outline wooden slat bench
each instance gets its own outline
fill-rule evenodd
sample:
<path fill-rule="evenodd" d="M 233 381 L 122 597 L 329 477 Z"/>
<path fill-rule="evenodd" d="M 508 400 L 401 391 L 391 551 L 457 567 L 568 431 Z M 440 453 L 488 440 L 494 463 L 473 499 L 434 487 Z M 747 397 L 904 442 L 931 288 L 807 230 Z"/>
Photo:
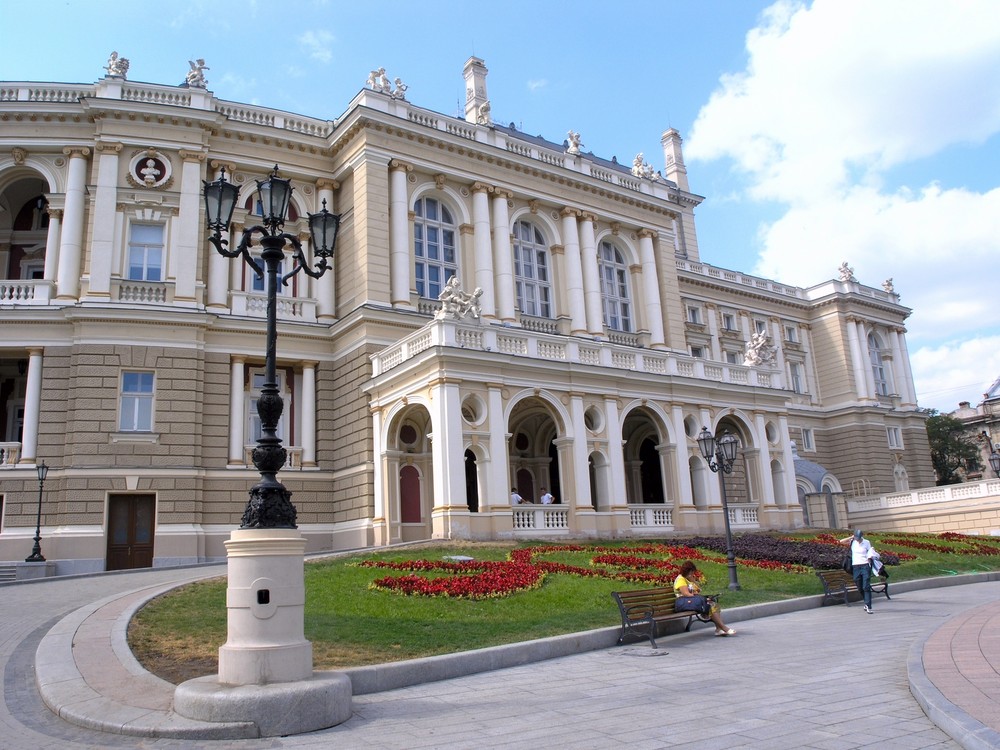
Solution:
<path fill-rule="evenodd" d="M 615 592 L 611 594 L 618 605 L 621 614 L 622 630 L 617 644 L 623 644 L 628 636 L 648 638 L 653 648 L 657 648 L 655 640 L 656 628 L 660 623 L 675 620 L 687 619 L 686 632 L 690 629 L 692 619 L 696 618 L 705 621 L 711 621 L 706 617 L 690 611 L 675 611 L 676 594 L 672 588 L 656 588 L 650 589 Z"/>
<path fill-rule="evenodd" d="M 860 593 L 856 584 L 851 575 L 842 569 L 815 571 L 824 588 L 824 605 L 827 599 L 842 598 L 846 606 L 849 602 L 849 593 Z M 890 599 L 888 588 L 888 577 L 872 575 L 870 581 L 873 594 L 881 594 Z"/>

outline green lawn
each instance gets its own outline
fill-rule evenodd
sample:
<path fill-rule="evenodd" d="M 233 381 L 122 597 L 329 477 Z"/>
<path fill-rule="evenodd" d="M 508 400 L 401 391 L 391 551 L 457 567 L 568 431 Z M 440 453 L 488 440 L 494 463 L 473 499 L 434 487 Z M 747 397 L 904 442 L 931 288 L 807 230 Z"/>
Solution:
<path fill-rule="evenodd" d="M 467 599 L 405 595 L 369 587 L 373 580 L 405 572 L 357 566 L 363 560 L 395 562 L 409 560 L 441 561 L 445 556 L 467 555 L 479 560 L 505 561 L 512 550 L 544 544 L 447 543 L 307 562 L 305 569 L 305 635 L 313 643 L 315 668 L 330 669 L 400 660 L 484 647 L 620 624 L 619 614 L 609 594 L 615 590 L 650 587 L 648 583 L 548 572 L 540 586 L 499 598 Z M 152 671 L 174 681 L 217 671 L 217 649 L 226 639 L 225 578 L 218 578 L 184 586 L 152 601 L 136 615 L 129 629 L 129 642 L 138 659 Z M 917 555 L 891 567 L 891 582 L 974 571 L 1000 570 L 1000 539 L 983 537 L 977 548 L 961 540 L 945 540 L 925 535 L 875 534 L 868 536 L 879 551 Z M 716 552 L 707 552 L 716 561 L 696 560 L 706 579 L 705 592 L 723 592 L 723 608 L 822 593 L 820 583 L 809 567 L 793 573 L 738 564 L 741 592 L 728 592 L 725 560 Z M 593 570 L 593 546 L 631 550 L 658 542 L 630 540 L 626 541 L 585 543 L 586 551 L 550 552 L 535 559 Z M 939 549 L 928 550 L 882 543 L 884 539 L 909 539 L 917 545 L 930 544 Z M 780 535 L 785 539 L 812 540 L 816 533 Z M 432 579 L 446 574 L 437 571 L 415 574 Z M 665 560 L 670 555 L 645 554 L 651 560 Z M 768 538 L 757 538 L 757 545 L 766 548 Z"/>

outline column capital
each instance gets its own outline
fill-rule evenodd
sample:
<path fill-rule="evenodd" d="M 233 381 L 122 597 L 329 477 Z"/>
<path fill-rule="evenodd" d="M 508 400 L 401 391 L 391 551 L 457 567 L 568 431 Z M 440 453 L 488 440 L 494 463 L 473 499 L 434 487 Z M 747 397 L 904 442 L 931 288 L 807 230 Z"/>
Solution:
<path fill-rule="evenodd" d="M 63 216 L 64 210 L 61 208 L 56 208 L 48 207 L 46 210 L 51 219 L 61 220 Z"/>
<path fill-rule="evenodd" d="M 116 154 L 121 152 L 123 148 L 123 144 L 119 142 L 103 141 L 99 141 L 94 144 L 95 152 L 100 153 L 114 153 Z"/>
<path fill-rule="evenodd" d="M 565 207 L 560 211 L 560 215 L 564 218 L 570 217 L 574 218 L 578 218 L 582 212 L 577 209 L 569 207 Z"/>
<path fill-rule="evenodd" d="M 218 170 L 224 167 L 232 176 L 236 170 L 236 166 L 234 163 L 213 159 L 208 163 L 212 170 Z"/>
<path fill-rule="evenodd" d="M 549 251 L 553 256 L 558 255 L 562 255 L 565 253 L 565 249 L 563 245 L 554 244 L 549 246 Z"/>
<path fill-rule="evenodd" d="M 81 147 L 69 146 L 62 149 L 63 154 L 72 158 L 76 157 L 79 158 L 84 158 L 90 155 L 90 149 L 86 147 Z"/>
<path fill-rule="evenodd" d="M 491 185 L 487 184 L 480 181 L 475 181 L 471 186 L 472 192 L 482 192 L 487 194 L 491 193 L 496 189 Z"/>
<path fill-rule="evenodd" d="M 208 155 L 206 151 L 202 150 L 184 149 L 180 149 L 178 153 L 182 161 L 189 162 L 200 163 L 206 161 Z"/>
<path fill-rule="evenodd" d="M 459 226 L 459 231 L 462 236 L 468 236 L 474 234 L 474 227 L 472 224 L 464 223 Z"/>
<path fill-rule="evenodd" d="M 652 240 L 657 236 L 657 232 L 653 230 L 647 228 L 643 228 L 638 231 L 638 235 L 640 239 L 648 239 Z"/>
<path fill-rule="evenodd" d="M 493 190 L 493 194 L 495 199 L 509 200 L 513 198 L 514 194 L 512 191 L 494 186 Z"/>
<path fill-rule="evenodd" d="M 410 164 L 397 159 L 390 159 L 389 166 L 390 170 L 401 170 L 407 172 L 413 171 L 413 166 Z"/>
<path fill-rule="evenodd" d="M 338 190 L 341 186 L 340 182 L 336 180 L 328 178 L 321 178 L 316 181 L 316 189 L 321 190 L 328 189 L 334 191 Z"/>
<path fill-rule="evenodd" d="M 579 216 L 580 220 L 585 222 L 596 223 L 597 217 L 595 213 L 584 211 L 580 211 Z"/>

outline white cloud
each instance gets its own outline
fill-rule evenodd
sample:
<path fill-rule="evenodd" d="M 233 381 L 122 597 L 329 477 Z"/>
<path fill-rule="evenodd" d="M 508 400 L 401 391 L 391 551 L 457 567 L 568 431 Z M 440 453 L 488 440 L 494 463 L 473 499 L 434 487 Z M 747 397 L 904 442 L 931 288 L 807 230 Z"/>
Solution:
<path fill-rule="evenodd" d="M 332 60 L 333 54 L 332 46 L 336 38 L 330 32 L 323 30 L 311 30 L 305 32 L 299 36 L 298 41 L 303 47 L 306 55 L 312 59 L 324 63 L 328 63 Z"/>
<path fill-rule="evenodd" d="M 547 87 L 548 83 L 547 79 L 532 79 L 527 82 L 527 87 L 529 91 L 534 92 L 542 89 Z"/>
<path fill-rule="evenodd" d="M 773 5 L 747 37 L 747 70 L 725 77 L 696 120 L 684 152 L 689 161 L 730 159 L 748 199 L 779 205 L 779 218 L 762 225 L 756 241 L 761 249 L 754 273 L 805 286 L 836 277 L 838 264 L 848 260 L 860 282 L 876 287 L 891 276 L 904 304 L 915 309 L 907 324 L 918 394 L 930 394 L 983 380 L 991 383 L 1000 372 L 1000 320 L 994 304 L 1000 255 L 1000 188 L 977 191 L 960 185 L 996 159 L 996 144 L 969 161 L 968 173 L 949 174 L 949 188 L 939 185 L 939 171 L 953 166 L 938 159 L 950 149 L 977 149 L 1000 129 L 1000 2 L 970 0 L 944 8 L 937 0 L 818 0 L 810 6 L 784 0 Z M 949 394 L 943 408 L 963 398 L 976 401 L 985 386 L 977 385 L 957 397 Z M 986 177 L 996 185 L 1000 174 Z"/>

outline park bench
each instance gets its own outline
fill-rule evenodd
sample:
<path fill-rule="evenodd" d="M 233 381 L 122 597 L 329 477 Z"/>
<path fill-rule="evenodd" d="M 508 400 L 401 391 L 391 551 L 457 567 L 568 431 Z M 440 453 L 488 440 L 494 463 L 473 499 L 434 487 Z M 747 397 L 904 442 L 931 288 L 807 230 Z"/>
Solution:
<path fill-rule="evenodd" d="M 815 571 L 824 588 L 824 605 L 828 599 L 842 598 L 846 606 L 849 602 L 849 593 L 860 593 L 854 580 L 851 575 L 842 569 Z M 891 599 L 888 590 L 888 577 L 872 575 L 870 579 L 872 594 L 883 594 L 887 599 Z"/>
<path fill-rule="evenodd" d="M 676 594 L 672 588 L 655 588 L 649 589 L 612 592 L 612 596 L 618 605 L 621 614 L 622 628 L 618 642 L 619 646 L 630 636 L 648 638 L 653 648 L 657 648 L 654 636 L 658 625 L 667 621 L 687 619 L 686 632 L 690 629 L 692 619 L 696 618 L 702 621 L 709 621 L 708 617 L 692 611 L 675 611 Z"/>

